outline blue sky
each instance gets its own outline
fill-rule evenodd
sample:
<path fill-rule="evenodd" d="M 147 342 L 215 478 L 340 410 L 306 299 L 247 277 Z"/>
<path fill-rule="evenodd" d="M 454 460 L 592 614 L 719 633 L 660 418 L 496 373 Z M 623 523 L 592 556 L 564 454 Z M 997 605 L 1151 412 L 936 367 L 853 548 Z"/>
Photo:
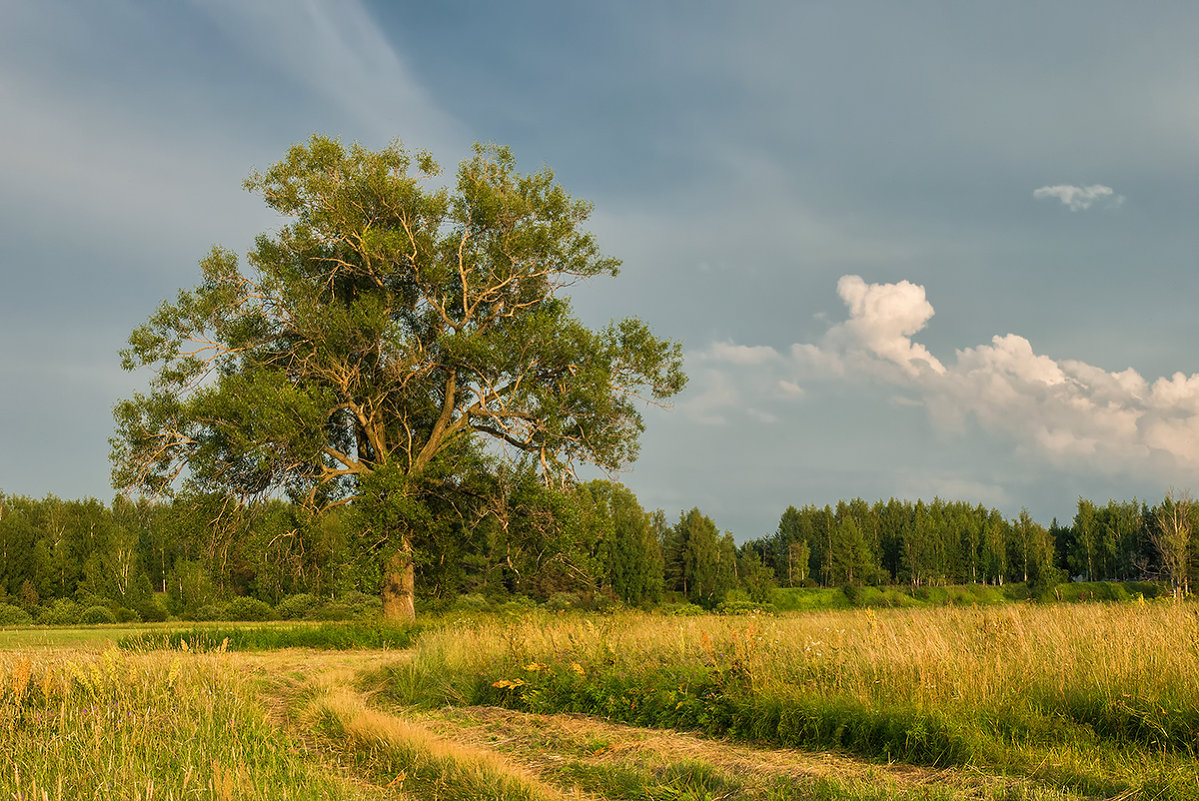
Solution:
<path fill-rule="evenodd" d="M 685 346 L 691 383 L 671 410 L 649 410 L 640 461 L 622 477 L 648 508 L 701 508 L 741 539 L 768 533 L 787 504 L 934 495 L 995 505 L 1010 517 L 1026 506 L 1042 522 L 1071 516 L 1076 498 L 1160 497 L 1170 487 L 1199 489 L 1199 319 L 1196 313 L 1199 188 L 1199 8 L 1190 3 L 1010 2 L 487 3 L 327 2 L 71 2 L 0 0 L 0 489 L 13 494 L 111 497 L 107 441 L 114 401 L 145 385 L 145 376 L 120 372 L 116 351 L 161 300 L 198 280 L 197 262 L 213 243 L 244 251 L 254 235 L 278 223 L 240 181 L 316 131 L 378 147 L 396 137 L 453 167 L 475 140 L 507 143 L 530 171 L 548 163 L 571 193 L 596 203 L 592 225 L 605 251 L 625 261 L 621 276 L 576 290 L 576 310 L 592 324 L 634 314 Z"/>

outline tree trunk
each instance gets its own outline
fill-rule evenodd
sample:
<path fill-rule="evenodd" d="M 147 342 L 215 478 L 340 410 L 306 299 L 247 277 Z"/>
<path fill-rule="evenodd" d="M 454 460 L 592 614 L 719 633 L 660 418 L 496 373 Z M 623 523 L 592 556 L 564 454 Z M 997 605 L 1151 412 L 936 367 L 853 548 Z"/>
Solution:
<path fill-rule="evenodd" d="M 414 562 L 413 564 L 411 544 L 405 536 L 400 547 L 385 563 L 382 587 L 382 614 L 384 619 L 391 622 L 411 623 L 415 621 L 414 595 L 415 591 Z"/>

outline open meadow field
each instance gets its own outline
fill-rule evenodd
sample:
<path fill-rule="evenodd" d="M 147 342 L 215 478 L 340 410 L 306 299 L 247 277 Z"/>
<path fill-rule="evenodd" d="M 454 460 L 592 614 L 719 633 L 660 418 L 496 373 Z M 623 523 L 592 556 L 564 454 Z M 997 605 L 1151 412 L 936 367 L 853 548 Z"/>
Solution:
<path fill-rule="evenodd" d="M 416 799 L 950 799 L 1199 798 L 1199 609 L 1191 604 L 1151 603 L 832 611 L 772 616 L 708 616 L 533 614 L 520 618 L 481 615 L 431 621 L 418 632 L 386 632 L 360 624 L 297 649 L 291 627 L 212 627 L 169 639 L 163 626 L 78 629 L 10 629 L 0 632 L 0 798 L 189 799 L 411 798 Z"/>

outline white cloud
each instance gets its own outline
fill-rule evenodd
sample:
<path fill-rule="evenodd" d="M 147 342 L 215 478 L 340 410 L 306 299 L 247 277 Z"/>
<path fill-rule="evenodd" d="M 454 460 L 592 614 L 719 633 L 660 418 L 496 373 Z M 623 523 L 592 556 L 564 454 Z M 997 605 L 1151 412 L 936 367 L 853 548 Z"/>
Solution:
<path fill-rule="evenodd" d="M 801 398 L 805 393 L 804 389 L 795 382 L 783 379 L 778 381 L 777 386 L 783 395 L 790 398 Z"/>
<path fill-rule="evenodd" d="M 717 370 L 709 369 L 691 379 L 692 386 L 687 395 L 678 403 L 677 408 L 692 421 L 704 425 L 725 425 L 728 421 L 722 411 L 741 406 L 741 396 L 736 387 L 727 375 Z"/>
<path fill-rule="evenodd" d="M 1143 471 L 1174 480 L 1174 470 L 1192 471 L 1199 477 L 1199 375 L 1176 374 L 1149 382 L 1132 368 L 1115 373 L 1077 360 L 1059 360 L 1037 352 L 1027 338 L 1014 334 L 997 335 L 987 344 L 957 349 L 953 363 L 940 361 L 913 338 L 934 314 L 923 287 L 904 281 L 893 284 L 869 284 L 857 276 L 844 276 L 837 288 L 849 311 L 848 319 L 831 327 L 819 344 L 796 343 L 785 359 L 741 358 L 736 381 L 724 376 L 729 396 L 744 400 L 747 388 L 771 387 L 756 397 L 773 400 L 801 393 L 799 382 L 864 380 L 901 390 L 904 402 L 924 405 L 935 428 L 952 435 L 972 419 L 984 430 L 1008 440 L 1019 450 L 1052 464 L 1110 473 Z M 758 348 L 721 343 L 708 353 L 759 354 Z"/>
<path fill-rule="evenodd" d="M 944 366 L 922 345 L 913 343 L 910 337 L 922 329 L 933 314 L 933 307 L 926 301 L 924 288 L 905 281 L 894 284 L 868 284 L 858 275 L 847 275 L 838 280 L 838 292 L 850 310 L 850 319 L 833 330 L 833 338 L 840 338 L 842 332 L 857 344 L 863 346 L 874 355 L 894 363 L 913 376 L 927 369 L 939 374 L 946 372 Z"/>
<path fill-rule="evenodd" d="M 676 406 L 684 415 L 694 422 L 706 425 L 728 424 L 730 414 L 744 414 L 762 423 L 773 423 L 779 420 L 778 415 L 762 406 L 798 400 L 804 396 L 804 390 L 794 381 L 776 377 L 777 370 L 794 370 L 785 356 L 769 346 L 742 346 L 727 342 L 716 342 L 704 350 L 687 354 L 686 359 L 689 364 L 704 364 L 705 368 L 693 374 L 687 390 Z"/>
<path fill-rule="evenodd" d="M 1111 187 L 1099 184 L 1083 187 L 1071 185 L 1061 184 L 1060 185 L 1044 186 L 1034 190 L 1033 197 L 1037 199 L 1057 198 L 1072 211 L 1078 211 L 1088 209 L 1097 202 L 1102 201 L 1105 207 L 1116 207 L 1122 204 L 1125 199 L 1123 195 L 1117 195 Z"/>

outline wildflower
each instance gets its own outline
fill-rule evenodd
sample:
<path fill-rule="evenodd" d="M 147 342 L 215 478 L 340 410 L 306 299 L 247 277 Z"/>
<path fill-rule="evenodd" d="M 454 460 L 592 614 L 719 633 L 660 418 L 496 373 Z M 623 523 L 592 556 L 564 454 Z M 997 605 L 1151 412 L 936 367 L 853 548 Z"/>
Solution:
<path fill-rule="evenodd" d="M 536 662 L 532 662 L 523 668 L 529 672 L 538 672 L 546 669 L 546 665 Z"/>
<path fill-rule="evenodd" d="M 572 662 L 571 669 L 580 676 L 585 676 L 585 671 L 583 667 L 577 662 Z"/>
<path fill-rule="evenodd" d="M 503 689 L 507 689 L 514 688 L 525 685 L 524 681 L 518 678 L 519 679 L 509 680 L 505 679 L 497 681 L 492 684 L 493 687 Z"/>

